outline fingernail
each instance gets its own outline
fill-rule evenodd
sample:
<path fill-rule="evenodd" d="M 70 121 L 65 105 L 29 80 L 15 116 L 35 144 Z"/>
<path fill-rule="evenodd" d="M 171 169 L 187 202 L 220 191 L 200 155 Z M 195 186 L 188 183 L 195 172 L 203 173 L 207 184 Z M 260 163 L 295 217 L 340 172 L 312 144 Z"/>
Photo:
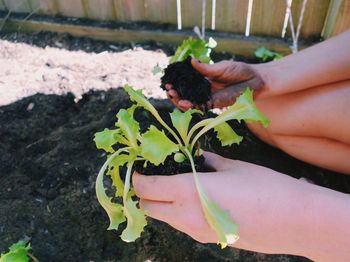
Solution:
<path fill-rule="evenodd" d="M 172 89 L 172 85 L 170 84 L 165 84 L 165 89 L 168 90 Z"/>

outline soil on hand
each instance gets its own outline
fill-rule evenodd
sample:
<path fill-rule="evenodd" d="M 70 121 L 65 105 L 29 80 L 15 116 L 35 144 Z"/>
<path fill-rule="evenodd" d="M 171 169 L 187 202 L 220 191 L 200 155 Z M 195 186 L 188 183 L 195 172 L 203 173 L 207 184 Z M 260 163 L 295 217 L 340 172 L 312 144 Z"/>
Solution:
<path fill-rule="evenodd" d="M 148 218 L 149 224 L 139 239 L 133 243 L 125 243 L 120 238 L 123 226 L 117 231 L 106 231 L 109 221 L 104 211 L 97 201 L 94 188 L 97 172 L 107 157 L 103 152 L 96 149 L 93 140 L 94 133 L 106 127 L 114 128 L 115 116 L 119 109 L 131 106 L 128 97 L 122 89 L 117 88 L 109 91 L 92 91 L 85 93 L 79 101 L 71 94 L 61 94 L 59 88 L 56 94 L 37 94 L 0 107 L 0 252 L 5 250 L 13 243 L 25 237 L 31 238 L 33 253 L 40 261 L 60 262 L 91 261 L 99 262 L 110 261 L 208 261 L 258 261 L 262 262 L 283 261 L 309 261 L 300 257 L 281 255 L 268 255 L 230 248 L 222 249 L 214 244 L 201 244 L 164 223 Z M 244 139 L 240 146 L 222 147 L 215 137 L 208 135 L 201 142 L 206 149 L 230 158 L 243 160 L 265 166 L 294 177 L 307 177 L 317 184 L 350 194 L 350 178 L 346 176 L 311 166 L 295 159 L 261 142 L 241 124 L 233 121 L 231 125 Z M 150 100 L 164 117 L 174 109 L 168 100 Z M 140 52 L 128 52 L 128 60 L 123 69 L 134 68 L 141 63 Z M 144 111 L 139 113 L 142 129 L 156 123 L 152 115 Z M 78 41 L 82 47 L 89 44 L 91 50 L 101 43 L 82 39 Z M 42 44 L 46 38 L 55 41 L 55 35 L 45 35 L 39 42 Z M 60 41 L 64 43 L 77 40 L 59 36 Z M 33 42 L 33 35 L 21 35 L 29 42 Z M 27 84 L 23 88 L 31 89 L 29 83 L 36 82 L 28 80 Z M 0 81 L 9 82 L 5 75 Z M 84 70 L 80 66 L 74 70 Z M 159 89 L 159 85 L 153 89 Z"/>
<path fill-rule="evenodd" d="M 191 57 L 189 57 L 181 62 L 176 62 L 169 65 L 167 67 L 164 71 L 164 74 L 161 79 L 161 88 L 166 90 L 165 84 L 171 84 L 178 94 L 180 99 L 190 100 L 194 105 L 201 106 L 206 105 L 206 103 L 210 98 L 211 91 L 210 90 L 210 84 L 208 80 L 200 73 L 194 69 L 191 63 Z"/>

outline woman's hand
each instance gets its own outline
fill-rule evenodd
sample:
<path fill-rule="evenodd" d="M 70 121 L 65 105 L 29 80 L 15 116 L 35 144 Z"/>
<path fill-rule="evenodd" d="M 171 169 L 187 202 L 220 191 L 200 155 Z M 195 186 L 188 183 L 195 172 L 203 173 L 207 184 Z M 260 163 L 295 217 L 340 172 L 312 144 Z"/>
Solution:
<path fill-rule="evenodd" d="M 216 169 L 216 172 L 206 173 L 199 173 L 200 180 L 208 194 L 219 206 L 229 211 L 232 218 L 239 226 L 238 233 L 240 239 L 233 245 L 239 248 L 267 253 L 282 253 L 307 256 L 311 258 L 328 258 L 333 262 L 336 255 L 342 258 L 348 254 L 348 241 L 349 196 L 304 182 L 284 175 L 267 168 L 248 163 L 226 159 L 212 153 L 204 153 L 206 163 L 212 168 Z M 215 233 L 206 222 L 191 173 L 172 176 L 145 176 L 138 174 L 134 174 L 133 183 L 135 191 L 140 200 L 140 206 L 146 211 L 147 215 L 165 222 L 202 243 L 217 243 L 217 238 Z M 331 222 L 335 219 L 334 214 L 337 214 L 337 225 Z M 333 251 L 327 252 L 330 243 L 332 243 Z M 337 231 L 333 236 L 328 230 Z M 341 233 L 346 229 L 347 233 Z"/>
<path fill-rule="evenodd" d="M 242 62 L 227 61 L 223 61 L 213 64 L 205 64 L 193 59 L 191 61 L 193 67 L 210 81 L 211 85 L 212 96 L 208 104 L 208 108 L 222 108 L 233 104 L 237 96 L 239 96 L 248 86 L 254 90 L 259 90 L 263 87 L 264 83 L 261 76 L 255 71 L 253 66 Z M 176 106 L 185 111 L 194 106 L 189 100 L 181 100 L 178 96 L 177 92 L 173 89 L 171 84 L 167 84 L 166 87 L 168 96 Z"/>

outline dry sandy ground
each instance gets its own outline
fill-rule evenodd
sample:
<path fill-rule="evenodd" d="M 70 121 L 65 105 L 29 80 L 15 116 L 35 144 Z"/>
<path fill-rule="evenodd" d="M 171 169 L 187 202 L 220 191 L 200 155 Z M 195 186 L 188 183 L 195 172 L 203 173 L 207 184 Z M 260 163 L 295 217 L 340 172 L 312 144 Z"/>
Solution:
<path fill-rule="evenodd" d="M 106 90 L 112 88 L 116 88 L 128 84 L 138 89 L 144 89 L 144 94 L 149 97 L 160 98 L 166 98 L 165 94 L 159 87 L 161 74 L 153 75 L 151 70 L 157 63 L 162 67 L 166 66 L 168 62 L 168 58 L 162 50 L 150 51 L 144 50 L 140 47 L 120 52 L 87 53 L 83 51 L 70 51 L 51 47 L 41 48 L 23 43 L 15 43 L 4 40 L 0 40 L 0 106 L 8 104 L 27 96 L 37 93 L 52 94 L 61 94 L 69 92 L 73 93 L 78 99 L 82 94 L 92 90 Z"/>

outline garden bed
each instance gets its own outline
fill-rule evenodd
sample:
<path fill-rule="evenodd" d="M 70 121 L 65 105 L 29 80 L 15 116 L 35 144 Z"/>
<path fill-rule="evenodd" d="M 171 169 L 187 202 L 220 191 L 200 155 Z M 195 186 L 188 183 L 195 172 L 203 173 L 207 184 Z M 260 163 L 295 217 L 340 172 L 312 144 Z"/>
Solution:
<path fill-rule="evenodd" d="M 282 255 L 268 255 L 228 248 L 222 250 L 215 244 L 205 245 L 198 243 L 187 236 L 163 223 L 151 219 L 140 239 L 133 243 L 122 242 L 119 237 L 120 232 L 106 231 L 108 224 L 108 218 L 96 199 L 94 186 L 97 173 L 105 158 L 102 152 L 96 149 L 93 140 L 93 134 L 105 127 L 112 127 L 115 121 L 115 115 L 118 110 L 129 106 L 130 102 L 124 91 L 116 86 L 111 90 L 109 85 L 104 85 L 100 90 L 90 91 L 53 88 L 48 94 L 37 94 L 27 97 L 27 93 L 20 93 L 15 97 L 19 100 L 0 107 L 0 185 L 0 251 L 4 251 L 10 244 L 24 237 L 32 238 L 33 254 L 41 261 L 144 261 L 148 260 L 153 261 L 309 261 L 305 258 Z M 222 149 L 217 142 L 209 139 L 203 141 L 207 149 L 227 157 L 243 160 L 265 166 L 294 177 L 305 177 L 320 185 L 344 192 L 350 193 L 350 178 L 303 163 L 260 141 L 241 124 L 231 122 L 237 132 L 245 137 L 240 146 L 234 146 Z M 46 34 L 41 33 L 36 35 L 2 35 L 3 39 L 26 42 L 44 46 L 48 44 L 55 45 L 59 39 L 60 48 L 102 52 L 107 50 L 117 56 L 130 49 L 135 49 L 135 45 L 115 45 L 111 50 L 110 43 L 98 42 L 85 39 L 75 39 L 66 35 Z M 152 99 L 153 103 L 162 115 L 174 109 L 168 100 Z M 125 75 L 140 64 L 139 52 L 130 52 L 132 59 L 126 60 Z M 152 43 L 138 47 L 166 59 L 162 46 Z M 154 120 L 150 115 L 141 113 L 137 116 L 145 126 Z M 131 81 L 151 82 L 155 81 L 150 71 L 149 78 L 145 74 Z M 82 95 L 79 101 L 71 94 L 65 93 L 72 92 Z M 30 86 L 24 86 L 25 90 L 43 91 Z M 152 97 L 152 90 L 162 91 L 157 87 L 147 89 Z M 8 83 L 8 77 L 3 75 L 0 81 Z M 230 57 L 222 54 L 215 59 Z"/>

